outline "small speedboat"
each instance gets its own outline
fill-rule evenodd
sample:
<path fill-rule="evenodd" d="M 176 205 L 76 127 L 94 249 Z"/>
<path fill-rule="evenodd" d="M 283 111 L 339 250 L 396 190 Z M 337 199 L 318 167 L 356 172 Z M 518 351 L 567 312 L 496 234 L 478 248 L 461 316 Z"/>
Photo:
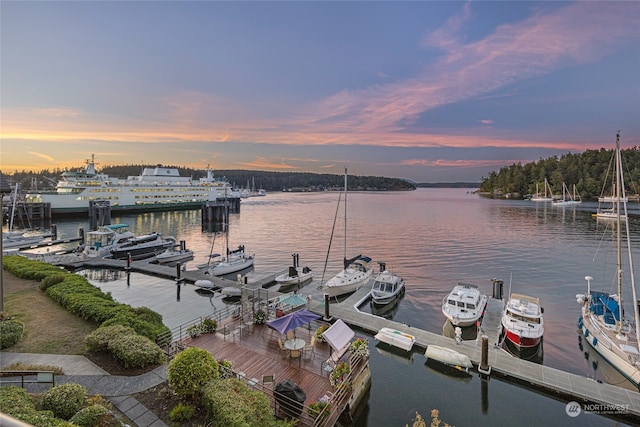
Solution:
<path fill-rule="evenodd" d="M 481 293 L 476 285 L 464 283 L 458 283 L 453 289 L 443 300 L 442 307 L 443 314 L 450 320 L 453 325 L 463 327 L 470 326 L 477 322 L 483 314 L 488 300 L 487 296 Z"/>
<path fill-rule="evenodd" d="M 387 270 L 386 269 L 386 264 L 380 261 L 380 271 L 374 279 L 374 282 L 371 291 L 372 303 L 379 305 L 387 305 L 404 292 L 405 285 L 404 280 L 400 277 Z"/>

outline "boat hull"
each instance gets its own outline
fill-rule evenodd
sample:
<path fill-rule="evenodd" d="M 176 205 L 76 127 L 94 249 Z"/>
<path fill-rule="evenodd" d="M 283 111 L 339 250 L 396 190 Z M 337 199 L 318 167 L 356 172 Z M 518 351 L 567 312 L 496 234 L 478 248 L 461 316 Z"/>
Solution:
<path fill-rule="evenodd" d="M 358 275 L 348 271 L 351 269 L 347 269 L 325 283 L 321 290 L 330 297 L 336 297 L 352 293 L 365 286 L 369 285 L 371 281 L 373 270 L 368 270 Z"/>
<path fill-rule="evenodd" d="M 640 367 L 630 363 L 629 357 L 624 357 L 613 350 L 610 346 L 606 345 L 608 338 L 592 320 L 590 315 L 585 315 L 585 306 L 582 307 L 582 315 L 579 319 L 578 325 L 582 337 L 594 350 L 632 384 L 635 388 L 640 389 Z"/>
<path fill-rule="evenodd" d="M 505 336 L 508 341 L 519 350 L 531 349 L 540 345 L 542 337 L 541 336 L 533 337 L 526 337 L 519 335 L 517 332 L 506 329 L 505 332 Z"/>

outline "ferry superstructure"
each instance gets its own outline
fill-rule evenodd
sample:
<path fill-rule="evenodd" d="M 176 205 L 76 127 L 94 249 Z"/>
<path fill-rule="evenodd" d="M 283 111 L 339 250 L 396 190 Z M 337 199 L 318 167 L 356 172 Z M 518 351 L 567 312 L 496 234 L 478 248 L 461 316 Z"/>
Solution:
<path fill-rule="evenodd" d="M 158 166 L 145 168 L 141 175 L 120 179 L 96 172 L 93 155 L 83 171 L 64 171 L 54 191 L 26 194 L 26 203 L 50 203 L 52 214 L 71 214 L 88 212 L 90 201 L 109 201 L 112 211 L 141 211 L 198 208 L 205 202 L 241 197 L 238 193 L 225 178 L 214 177 L 212 170 L 207 169 L 207 176 L 196 181 L 189 177 L 180 176 L 178 169 Z"/>

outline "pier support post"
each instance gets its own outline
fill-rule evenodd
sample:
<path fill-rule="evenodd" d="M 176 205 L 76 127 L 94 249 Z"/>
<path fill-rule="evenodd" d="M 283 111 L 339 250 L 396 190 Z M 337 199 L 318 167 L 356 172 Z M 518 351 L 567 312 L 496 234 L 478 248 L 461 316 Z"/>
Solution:
<path fill-rule="evenodd" d="M 329 296 L 328 294 L 324 294 L 324 316 L 323 320 L 327 321 L 331 321 L 332 319 L 330 315 L 329 304 L 330 306 Z"/>
<path fill-rule="evenodd" d="M 481 375 L 489 376 L 491 371 L 491 367 L 488 363 L 488 336 L 484 335 L 481 338 L 481 362 L 478 368 Z"/>
<path fill-rule="evenodd" d="M 125 271 L 129 271 L 131 268 L 132 257 L 131 253 L 127 253 L 127 255 Z"/>

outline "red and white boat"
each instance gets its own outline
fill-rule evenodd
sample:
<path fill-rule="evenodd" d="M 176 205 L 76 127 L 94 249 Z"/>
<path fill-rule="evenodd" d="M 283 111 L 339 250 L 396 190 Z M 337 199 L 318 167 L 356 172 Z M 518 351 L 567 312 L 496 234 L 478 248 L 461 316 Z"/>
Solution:
<path fill-rule="evenodd" d="M 544 333 L 543 311 L 538 298 L 516 293 L 512 293 L 503 313 L 502 320 L 502 325 L 504 329 L 506 340 L 517 348 L 522 349 L 534 348 L 540 344 Z"/>

